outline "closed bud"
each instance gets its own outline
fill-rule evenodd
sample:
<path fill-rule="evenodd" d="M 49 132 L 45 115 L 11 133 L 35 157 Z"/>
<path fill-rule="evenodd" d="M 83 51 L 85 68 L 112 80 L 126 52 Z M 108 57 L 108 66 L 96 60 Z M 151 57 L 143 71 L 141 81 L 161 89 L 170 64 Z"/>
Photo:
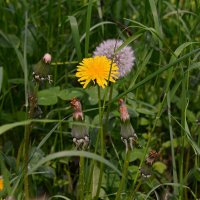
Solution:
<path fill-rule="evenodd" d="M 43 56 L 43 60 L 46 64 L 50 64 L 51 63 L 51 59 L 52 59 L 50 54 L 48 53 L 47 53 Z"/>
<path fill-rule="evenodd" d="M 75 143 L 77 149 L 86 149 L 88 147 L 89 143 L 89 136 L 88 131 L 84 123 L 84 116 L 82 111 L 82 107 L 80 102 L 77 98 L 73 98 L 70 103 L 71 103 L 71 106 L 74 111 L 73 114 L 73 118 L 74 124 L 73 122 L 71 134 L 73 138 L 73 142 Z"/>
<path fill-rule="evenodd" d="M 133 150 L 133 146 L 137 141 L 137 136 L 134 129 L 133 128 L 130 121 L 130 117 L 127 109 L 126 104 L 125 104 L 123 99 L 119 99 L 119 107 L 120 115 L 121 127 L 120 136 L 121 134 L 121 139 L 124 143 L 126 148 L 126 153 L 127 153 L 129 149 Z"/>
<path fill-rule="evenodd" d="M 37 82 L 43 82 L 47 80 L 49 83 L 50 85 L 53 82 L 51 78 L 51 76 L 49 72 L 50 71 L 49 66 L 49 65 L 51 62 L 51 55 L 48 53 L 46 53 L 40 61 L 36 64 L 34 66 L 32 76 L 33 74 L 33 79 Z"/>

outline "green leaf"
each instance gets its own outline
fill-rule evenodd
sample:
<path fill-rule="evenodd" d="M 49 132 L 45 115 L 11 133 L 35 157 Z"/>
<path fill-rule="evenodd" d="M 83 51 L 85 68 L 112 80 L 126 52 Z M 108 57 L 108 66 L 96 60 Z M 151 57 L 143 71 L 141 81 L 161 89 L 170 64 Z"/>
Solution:
<path fill-rule="evenodd" d="M 94 105 L 98 103 L 98 92 L 96 87 L 92 87 L 88 88 L 85 90 L 88 95 L 88 99 L 91 105 Z M 118 95 L 118 91 L 117 90 L 113 88 L 113 92 L 112 96 L 115 97 Z M 106 91 L 106 89 L 102 89 L 101 92 L 101 100 L 103 100 L 104 95 Z M 109 94 L 108 92 L 106 99 L 106 102 L 109 98 Z"/>
<path fill-rule="evenodd" d="M 200 168 L 195 168 L 194 171 L 194 176 L 196 180 L 200 182 Z"/>
<path fill-rule="evenodd" d="M 60 90 L 60 87 L 55 87 L 51 88 L 39 91 L 38 94 L 38 105 L 46 105 L 44 106 L 52 105 L 56 104 L 58 100 L 57 97 L 58 94 Z"/>
<path fill-rule="evenodd" d="M 141 126 L 145 126 L 149 125 L 149 120 L 148 120 L 145 118 L 141 117 L 140 120 L 140 124 Z"/>
<path fill-rule="evenodd" d="M 62 90 L 58 93 L 58 97 L 62 99 L 63 100 L 70 100 L 75 97 L 82 99 L 80 98 L 82 98 L 84 94 L 83 90 L 74 88 L 69 88 L 71 89 L 66 89 Z"/>
<path fill-rule="evenodd" d="M 199 52 L 200 50 L 200 48 L 198 48 L 194 50 L 177 59 L 173 62 L 166 65 L 164 67 L 160 68 L 156 71 L 152 73 L 145 78 L 143 80 L 136 84 L 132 87 L 122 93 L 115 98 L 113 98 L 111 102 L 108 103 L 110 103 L 114 102 L 118 99 L 121 98 L 130 92 L 131 92 L 135 90 L 148 82 L 157 76 L 161 74 L 165 71 L 173 67 L 177 64 L 183 61 L 193 55 Z"/>
<path fill-rule="evenodd" d="M 162 27 L 160 23 L 159 22 L 158 14 L 155 1 L 153 0 L 149 0 L 150 5 L 152 14 L 153 16 L 155 27 L 156 30 L 159 35 L 160 39 L 161 38 L 163 37 L 162 32 L 162 28 L 160 27 Z"/>
<path fill-rule="evenodd" d="M 144 149 L 138 149 L 134 148 L 130 155 L 130 162 L 132 162 L 138 159 L 141 160 L 143 158 L 145 151 L 144 153 Z"/>
<path fill-rule="evenodd" d="M 42 120 L 27 120 L 13 123 L 7 124 L 0 126 L 0 135 L 4 133 L 9 130 L 19 126 L 23 126 L 31 124 L 33 122 L 47 123 L 51 123 L 58 122 L 58 120 L 48 120 L 44 119 Z"/>
<path fill-rule="evenodd" d="M 162 162 L 158 161 L 154 163 L 153 166 L 154 170 L 158 171 L 160 174 L 163 174 L 164 172 L 167 168 L 167 166 Z"/>
<path fill-rule="evenodd" d="M 137 107 L 136 112 L 141 113 L 147 115 L 154 115 L 157 113 L 154 111 L 152 111 L 148 109 L 144 108 L 138 108 Z"/>

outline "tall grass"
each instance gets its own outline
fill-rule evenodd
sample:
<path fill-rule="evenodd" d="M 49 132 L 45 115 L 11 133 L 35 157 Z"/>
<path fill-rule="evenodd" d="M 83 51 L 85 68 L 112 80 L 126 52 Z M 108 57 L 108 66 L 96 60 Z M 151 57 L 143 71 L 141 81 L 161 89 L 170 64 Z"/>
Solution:
<path fill-rule="evenodd" d="M 140 1 L 120 0 L 116 1 L 84 0 L 69 1 L 65 0 L 53 1 L 11 1 L 0 1 L 0 95 L 0 152 L 0 173 L 3 177 L 4 183 L 4 188 L 0 193 L 0 199 L 11 195 L 18 199 L 29 199 L 45 195 L 50 199 L 163 199 L 169 197 L 175 199 L 194 199 L 200 198 L 200 194 L 198 189 L 200 178 L 199 168 L 200 162 L 199 110 L 200 92 L 199 84 L 200 76 L 200 52 L 199 43 L 200 35 L 199 22 L 200 5 L 198 1 L 174 1 L 150 0 Z M 134 67 L 130 74 L 103 90 L 94 86 L 83 90 L 75 76 L 76 66 L 83 58 L 92 56 L 92 52 L 99 43 L 108 38 L 122 39 L 124 43 L 116 52 L 128 44 L 134 49 L 136 59 Z M 38 103 L 43 112 L 41 119 L 27 119 L 28 95 L 33 86 L 32 75 L 33 67 L 47 51 L 53 58 L 50 69 L 54 81 L 52 85 L 46 85 L 39 87 L 38 96 Z M 72 141 L 71 133 L 72 123 L 72 113 L 69 102 L 74 96 L 81 100 L 85 117 L 85 125 L 89 128 L 90 138 L 90 148 L 85 151 L 76 150 Z M 138 136 L 138 143 L 131 152 L 125 153 L 125 147 L 120 138 L 120 121 L 117 101 L 120 97 L 125 99 L 131 118 L 131 122 Z M 161 153 L 158 159 L 152 166 L 147 166 L 145 161 L 151 149 Z M 152 176 L 147 179 L 141 175 L 141 169 L 147 170 Z"/>

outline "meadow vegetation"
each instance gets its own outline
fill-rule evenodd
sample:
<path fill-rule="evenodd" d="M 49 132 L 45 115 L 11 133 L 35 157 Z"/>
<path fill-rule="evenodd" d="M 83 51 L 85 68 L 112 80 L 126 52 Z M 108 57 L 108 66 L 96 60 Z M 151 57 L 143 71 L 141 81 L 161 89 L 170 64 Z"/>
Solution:
<path fill-rule="evenodd" d="M 85 0 L 48 0 L 44 1 L 40 0 L 27 1 L 23 0 L 1 0 L 0 5 L 0 143 L 0 199 L 12 198 L 17 200 L 38 198 L 49 199 L 73 199 L 87 200 L 96 199 L 114 200 L 124 199 L 131 200 L 156 199 L 160 200 L 173 199 L 185 200 L 200 199 L 200 44 L 200 2 L 196 0 Z M 109 57 L 102 57 L 107 48 L 110 52 L 113 46 L 114 53 Z M 104 40 L 115 39 L 104 45 L 97 48 Z M 123 59 L 125 69 L 117 73 Z"/>

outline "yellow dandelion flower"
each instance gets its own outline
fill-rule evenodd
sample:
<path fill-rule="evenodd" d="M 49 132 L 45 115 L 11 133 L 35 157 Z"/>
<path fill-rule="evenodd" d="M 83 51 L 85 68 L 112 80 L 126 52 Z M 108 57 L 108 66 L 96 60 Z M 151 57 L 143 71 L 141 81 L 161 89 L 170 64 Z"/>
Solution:
<path fill-rule="evenodd" d="M 80 78 L 78 80 L 83 86 L 83 88 L 87 88 L 86 87 L 90 81 L 96 82 L 97 84 L 103 88 L 108 85 L 108 81 L 115 82 L 115 81 L 118 77 L 117 75 L 119 74 L 118 70 L 119 70 L 118 66 L 114 63 L 111 62 L 111 60 L 107 59 L 106 56 L 96 56 L 92 58 L 85 58 L 77 67 L 76 77 Z M 109 74 L 110 72 L 110 76 L 109 78 Z M 111 67 L 111 72 L 110 70 Z"/>
<path fill-rule="evenodd" d="M 0 191 L 2 191 L 4 187 L 3 177 L 1 175 L 0 177 Z"/>

